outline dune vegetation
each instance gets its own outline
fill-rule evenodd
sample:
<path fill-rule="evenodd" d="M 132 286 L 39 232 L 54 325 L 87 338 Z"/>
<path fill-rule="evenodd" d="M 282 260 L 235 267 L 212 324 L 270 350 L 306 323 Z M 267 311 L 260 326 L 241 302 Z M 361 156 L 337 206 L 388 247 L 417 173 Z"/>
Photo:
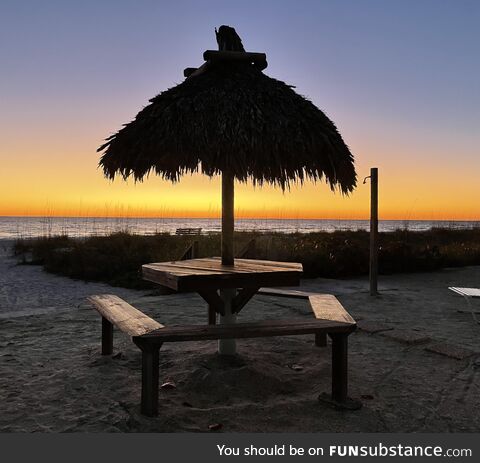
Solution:
<path fill-rule="evenodd" d="M 42 265 L 46 271 L 86 281 L 102 281 L 112 285 L 133 288 L 148 288 L 153 286 L 142 280 L 139 269 L 143 263 L 181 259 L 194 241 L 198 242 L 196 257 L 214 256 L 220 253 L 220 234 L 211 234 L 196 236 L 177 236 L 166 234 L 143 236 L 126 233 L 116 233 L 108 236 L 94 236 L 84 239 L 56 236 L 17 241 L 14 250 L 20 263 Z M 237 256 L 260 259 L 299 262 L 303 264 L 305 277 L 344 278 L 368 274 L 369 250 L 369 234 L 365 231 L 337 231 L 300 234 L 237 232 L 235 236 Z M 432 229 L 423 232 L 404 230 L 380 234 L 379 268 L 380 274 L 429 271 L 449 267 L 480 265 L 480 229 L 459 230 L 449 229 Z"/>

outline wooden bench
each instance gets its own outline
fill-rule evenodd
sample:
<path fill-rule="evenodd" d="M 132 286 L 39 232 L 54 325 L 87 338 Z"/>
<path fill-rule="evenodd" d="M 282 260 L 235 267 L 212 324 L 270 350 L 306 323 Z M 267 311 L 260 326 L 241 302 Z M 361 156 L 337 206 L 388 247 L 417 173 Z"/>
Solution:
<path fill-rule="evenodd" d="M 177 229 L 176 230 L 176 235 L 201 235 L 202 228 L 179 228 Z"/>
<path fill-rule="evenodd" d="M 156 416 L 158 411 L 159 367 L 159 350 L 164 342 L 176 342 L 280 336 L 314 334 L 315 339 L 329 335 L 332 340 L 332 390 L 326 401 L 343 408 L 359 409 L 359 403 L 349 400 L 347 394 L 347 346 L 348 336 L 356 329 L 356 323 L 332 295 L 314 295 L 309 298 L 315 318 L 306 320 L 274 320 L 226 325 L 196 325 L 167 327 L 152 319 L 115 295 L 94 295 L 87 299 L 102 317 L 102 355 L 111 355 L 113 351 L 113 326 L 132 337 L 133 342 L 139 347 L 142 353 L 142 370 L 141 413 L 150 416 Z M 321 395 L 320 400 L 325 400 Z"/>
<path fill-rule="evenodd" d="M 345 309 L 334 295 L 296 290 L 292 290 L 280 288 L 260 288 L 256 294 L 267 295 L 279 297 L 308 299 L 316 318 L 343 321 L 350 323 L 355 323 L 355 321 Z M 315 338 L 315 344 L 320 347 L 323 347 L 327 345 L 327 334 L 317 334 Z"/>

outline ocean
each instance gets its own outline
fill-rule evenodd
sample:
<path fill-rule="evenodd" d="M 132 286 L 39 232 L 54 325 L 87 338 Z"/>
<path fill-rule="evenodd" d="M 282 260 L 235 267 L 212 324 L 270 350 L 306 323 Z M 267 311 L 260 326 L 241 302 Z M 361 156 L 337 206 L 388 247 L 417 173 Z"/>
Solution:
<path fill-rule="evenodd" d="M 134 234 L 150 235 L 157 233 L 175 233 L 177 228 L 202 228 L 202 233 L 215 232 L 220 232 L 221 224 L 219 219 L 161 218 L 137 218 L 111 217 L 107 218 L 79 217 L 0 217 L 0 239 L 7 239 L 30 238 L 43 236 L 66 235 L 74 237 L 83 237 L 95 235 L 104 235 L 116 232 L 127 231 Z M 237 231 L 256 231 L 260 232 L 273 231 L 287 233 L 306 233 L 320 231 L 332 232 L 338 230 L 369 230 L 369 220 L 315 219 L 237 219 L 235 225 Z M 433 228 L 440 228 L 460 229 L 480 227 L 480 221 L 443 221 L 411 220 L 379 220 L 379 230 L 383 232 L 390 232 L 399 229 L 418 230 L 427 230 Z"/>

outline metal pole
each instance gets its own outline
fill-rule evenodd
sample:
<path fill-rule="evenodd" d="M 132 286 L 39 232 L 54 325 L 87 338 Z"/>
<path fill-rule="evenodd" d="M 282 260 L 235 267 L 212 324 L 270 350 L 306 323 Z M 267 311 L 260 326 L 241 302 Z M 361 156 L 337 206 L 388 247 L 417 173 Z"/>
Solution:
<path fill-rule="evenodd" d="M 371 206 L 370 229 L 370 263 L 369 267 L 370 283 L 370 295 L 374 296 L 378 294 L 378 168 L 371 168 L 371 173 L 370 177 L 371 183 Z"/>

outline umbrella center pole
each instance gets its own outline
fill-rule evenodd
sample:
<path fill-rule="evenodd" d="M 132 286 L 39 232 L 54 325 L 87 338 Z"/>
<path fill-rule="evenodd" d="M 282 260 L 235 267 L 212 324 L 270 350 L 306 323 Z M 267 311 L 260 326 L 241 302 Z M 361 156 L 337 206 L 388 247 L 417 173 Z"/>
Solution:
<path fill-rule="evenodd" d="M 234 177 L 230 173 L 224 172 L 222 175 L 222 227 L 221 250 L 222 265 L 234 265 Z"/>
<path fill-rule="evenodd" d="M 234 265 L 234 176 L 227 172 L 222 172 L 222 230 L 221 251 L 222 265 L 226 265 L 230 266 Z M 232 324 L 236 322 L 236 315 L 232 313 L 232 301 L 236 294 L 236 289 L 229 288 L 220 290 L 220 296 L 224 302 L 224 307 L 225 315 L 220 317 L 219 324 Z M 224 339 L 218 341 L 218 352 L 222 355 L 235 355 L 236 351 L 236 343 L 235 339 Z"/>
<path fill-rule="evenodd" d="M 224 302 L 224 307 L 225 315 L 220 315 L 219 320 L 219 325 L 226 324 L 232 324 L 236 323 L 236 314 L 232 314 L 232 301 L 236 294 L 236 289 L 221 289 L 220 292 L 220 296 Z M 220 339 L 218 342 L 218 353 L 221 355 L 236 355 L 236 339 Z"/>

